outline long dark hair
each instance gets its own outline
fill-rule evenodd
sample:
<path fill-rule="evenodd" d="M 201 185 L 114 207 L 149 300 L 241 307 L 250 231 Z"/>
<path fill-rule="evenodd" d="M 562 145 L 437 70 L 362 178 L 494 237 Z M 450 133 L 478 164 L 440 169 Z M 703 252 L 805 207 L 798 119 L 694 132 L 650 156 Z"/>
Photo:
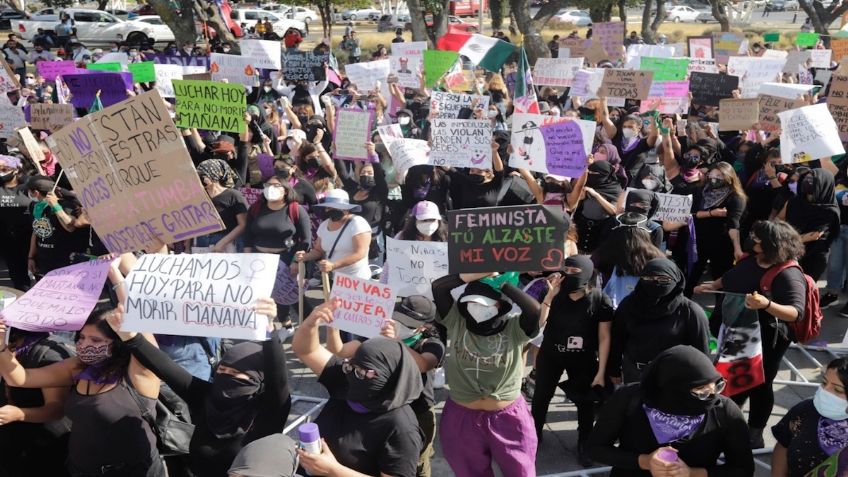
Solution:
<path fill-rule="evenodd" d="M 409 214 L 405 220 L 403 229 L 401 231 L 401 240 L 409 240 L 413 241 L 418 240 L 419 233 L 417 229 L 417 220 L 414 215 Z M 446 242 L 448 237 L 447 226 L 445 221 L 441 220 L 438 229 L 431 235 L 431 241 L 436 242 Z"/>
<path fill-rule="evenodd" d="M 112 329 L 106 320 L 107 314 L 113 312 L 111 306 L 102 306 L 98 305 L 92 313 L 90 314 L 83 327 L 88 326 L 94 326 L 99 332 L 112 341 L 112 352 L 111 356 L 98 366 L 101 377 L 105 378 L 118 376 L 122 377 L 126 375 L 130 360 L 131 354 L 129 349 L 122 340 Z M 80 338 L 80 331 L 76 331 L 74 342 L 78 342 Z"/>
<path fill-rule="evenodd" d="M 626 275 L 631 276 L 639 276 L 646 263 L 655 258 L 665 257 L 663 253 L 653 243 L 649 232 L 642 227 L 634 226 L 621 226 L 611 232 L 608 239 L 603 243 L 597 255 L 605 264 L 616 267 L 616 274 L 620 276 Z"/>
<path fill-rule="evenodd" d="M 760 245 L 762 249 L 765 260 L 769 263 L 776 264 L 785 262 L 791 260 L 798 260 L 805 254 L 805 247 L 797 230 L 787 222 L 777 219 L 771 220 L 760 220 L 754 223 L 751 230 L 752 235 L 760 240 Z"/>

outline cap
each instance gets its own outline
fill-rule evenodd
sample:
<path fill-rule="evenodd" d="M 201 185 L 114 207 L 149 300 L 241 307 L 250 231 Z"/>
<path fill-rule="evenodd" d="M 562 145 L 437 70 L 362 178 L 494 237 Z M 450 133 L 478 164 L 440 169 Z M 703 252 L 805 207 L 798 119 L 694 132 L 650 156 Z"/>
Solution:
<path fill-rule="evenodd" d="M 304 130 L 298 129 L 289 129 L 286 135 L 286 138 L 291 138 L 298 139 L 302 141 L 306 139 L 306 135 Z"/>
<path fill-rule="evenodd" d="M 361 209 L 360 205 L 350 204 L 348 193 L 342 189 L 333 189 L 327 193 L 325 197 L 321 203 L 314 205 L 314 207 L 318 207 L 331 208 L 341 210 L 349 210 L 353 212 L 359 212 Z"/>
<path fill-rule="evenodd" d="M 435 303 L 424 295 L 413 295 L 402 299 L 400 303 L 396 304 L 393 314 L 392 319 L 400 323 L 409 328 L 414 329 L 424 324 L 434 322 L 436 315 Z"/>
<path fill-rule="evenodd" d="M 318 425 L 314 423 L 305 423 L 298 427 L 299 440 L 302 442 L 314 442 L 320 440 L 320 434 Z"/>
<path fill-rule="evenodd" d="M 437 205 L 435 203 L 428 201 L 420 201 L 413 207 L 412 214 L 417 220 L 428 220 L 432 219 L 441 220 L 442 218 Z"/>

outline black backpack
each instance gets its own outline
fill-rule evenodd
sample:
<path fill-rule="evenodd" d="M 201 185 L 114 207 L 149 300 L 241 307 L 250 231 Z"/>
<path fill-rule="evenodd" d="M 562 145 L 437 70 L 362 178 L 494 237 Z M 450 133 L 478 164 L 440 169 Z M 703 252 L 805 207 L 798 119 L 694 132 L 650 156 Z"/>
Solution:
<path fill-rule="evenodd" d="M 189 454 L 189 448 L 195 427 L 192 422 L 187 403 L 165 384 L 160 386 L 159 394 L 153 415 L 148 411 L 141 400 L 141 396 L 130 382 L 125 382 L 143 417 L 150 426 L 157 439 L 157 449 L 160 455 L 164 457 Z"/>

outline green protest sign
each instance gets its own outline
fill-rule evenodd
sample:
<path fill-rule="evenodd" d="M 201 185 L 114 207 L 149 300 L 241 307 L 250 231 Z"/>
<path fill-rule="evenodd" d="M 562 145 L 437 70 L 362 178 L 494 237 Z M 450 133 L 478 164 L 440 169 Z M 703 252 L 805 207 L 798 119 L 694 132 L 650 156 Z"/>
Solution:
<path fill-rule="evenodd" d="M 176 111 L 175 124 L 181 128 L 193 128 L 243 133 L 246 127 L 244 119 L 246 107 L 245 87 L 240 83 L 231 84 L 211 81 L 189 80 L 172 80 L 176 102 Z"/>
<path fill-rule="evenodd" d="M 133 63 L 128 64 L 128 70 L 132 74 L 134 82 L 152 82 L 156 81 L 156 76 L 154 62 L 150 61 L 145 61 L 147 62 Z"/>
<path fill-rule="evenodd" d="M 122 72 L 122 67 L 121 63 L 117 62 L 106 62 L 102 63 L 93 63 L 86 65 L 86 69 L 94 71 L 121 72 Z"/>
<path fill-rule="evenodd" d="M 816 46 L 820 36 L 818 33 L 808 32 L 801 32 L 796 36 L 795 43 L 796 45 L 802 47 L 812 47 Z"/>
<path fill-rule="evenodd" d="M 688 72 L 689 58 L 666 58 L 642 57 L 640 60 L 640 69 L 654 72 L 653 81 L 680 81 L 686 78 Z"/>
<path fill-rule="evenodd" d="M 459 57 L 459 53 L 451 51 L 429 50 L 424 50 L 423 55 L 424 71 L 426 87 L 433 88 L 438 81 L 455 63 Z"/>
<path fill-rule="evenodd" d="M 778 32 L 772 32 L 770 33 L 765 33 L 764 36 L 764 41 L 767 42 L 779 42 L 780 40 L 780 33 Z"/>

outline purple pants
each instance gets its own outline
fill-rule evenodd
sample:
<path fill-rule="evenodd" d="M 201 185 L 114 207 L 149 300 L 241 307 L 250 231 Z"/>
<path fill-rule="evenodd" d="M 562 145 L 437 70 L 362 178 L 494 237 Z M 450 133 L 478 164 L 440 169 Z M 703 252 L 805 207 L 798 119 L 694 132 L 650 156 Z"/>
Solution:
<path fill-rule="evenodd" d="M 528 407 L 522 396 L 502 411 L 476 411 L 463 407 L 448 399 L 445 404 L 439 428 L 439 435 L 443 454 L 457 477 L 494 477 L 491 460 L 495 460 L 505 476 L 514 477 L 532 477 L 536 475 L 535 464 L 537 441 L 533 420 Z"/>

